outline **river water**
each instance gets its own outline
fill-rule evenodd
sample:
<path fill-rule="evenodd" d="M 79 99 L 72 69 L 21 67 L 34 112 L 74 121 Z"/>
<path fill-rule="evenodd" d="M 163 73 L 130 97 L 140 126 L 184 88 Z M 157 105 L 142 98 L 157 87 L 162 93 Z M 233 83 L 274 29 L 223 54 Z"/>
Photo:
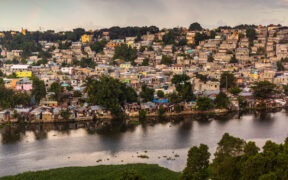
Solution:
<path fill-rule="evenodd" d="M 223 134 L 227 132 L 234 136 L 249 140 L 255 141 L 259 147 L 263 146 L 266 140 L 270 139 L 278 143 L 283 142 L 288 135 L 288 114 L 284 109 L 279 112 L 269 113 L 265 112 L 257 113 L 251 113 L 242 115 L 236 114 L 214 117 L 202 116 L 171 119 L 167 122 L 149 123 L 144 125 L 124 126 L 116 125 L 98 129 L 94 122 L 89 122 L 58 124 L 46 124 L 14 126 L 5 127 L 0 130 L 0 176 L 12 175 L 27 171 L 31 171 L 63 167 L 72 166 L 91 166 L 103 164 L 151 163 L 157 164 L 175 171 L 180 171 L 185 167 L 187 154 L 190 147 L 202 143 L 208 145 L 211 153 L 215 152 L 217 145 Z M 150 158 L 140 158 L 141 155 L 145 155 Z"/>

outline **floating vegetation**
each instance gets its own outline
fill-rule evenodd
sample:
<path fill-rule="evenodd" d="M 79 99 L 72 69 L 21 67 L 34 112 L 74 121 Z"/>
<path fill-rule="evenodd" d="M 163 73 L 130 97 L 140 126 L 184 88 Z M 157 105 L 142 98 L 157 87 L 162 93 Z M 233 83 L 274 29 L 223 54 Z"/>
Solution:
<path fill-rule="evenodd" d="M 102 159 L 100 159 L 96 161 L 98 163 L 102 161 Z"/>
<path fill-rule="evenodd" d="M 177 157 L 181 157 L 177 154 L 175 154 L 176 159 Z"/>
<path fill-rule="evenodd" d="M 148 159 L 150 158 L 146 155 L 139 155 L 138 158 L 147 159 Z"/>

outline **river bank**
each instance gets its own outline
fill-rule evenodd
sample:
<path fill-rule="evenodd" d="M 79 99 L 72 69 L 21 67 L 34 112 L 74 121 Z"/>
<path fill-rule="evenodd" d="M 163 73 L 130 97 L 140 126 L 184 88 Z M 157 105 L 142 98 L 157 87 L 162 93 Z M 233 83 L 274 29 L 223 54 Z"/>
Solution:
<path fill-rule="evenodd" d="M 101 120 L 101 121 L 107 123 L 109 123 L 116 118 L 110 115 L 106 115 L 104 116 L 97 116 L 96 118 L 91 116 L 84 117 L 80 117 L 69 120 L 61 119 L 61 118 L 46 120 L 38 119 L 34 119 L 24 123 L 32 123 L 30 124 L 37 123 L 58 123 L 73 122 L 77 122 Z M 191 115 L 204 114 L 208 114 L 223 115 L 221 114 L 236 112 L 234 111 L 230 111 L 226 109 L 213 109 L 215 110 L 203 111 L 189 110 L 178 112 L 180 113 L 172 112 L 165 112 L 163 116 L 166 117 L 180 116 Z M 126 113 L 126 118 L 131 120 L 134 121 L 139 118 L 139 113 L 137 112 L 135 113 Z M 11 119 L 11 120 L 7 122 L 3 121 L 0 121 L 0 125 L 5 125 L 10 124 L 19 123 L 18 119 Z M 159 116 L 158 112 L 154 112 L 152 113 L 147 113 L 146 116 L 148 118 L 158 118 Z"/>

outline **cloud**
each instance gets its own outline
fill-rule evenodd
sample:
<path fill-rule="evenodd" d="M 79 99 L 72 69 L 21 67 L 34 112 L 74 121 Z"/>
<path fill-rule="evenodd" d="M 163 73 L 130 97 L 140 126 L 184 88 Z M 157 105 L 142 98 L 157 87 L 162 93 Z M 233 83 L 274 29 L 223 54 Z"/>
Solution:
<path fill-rule="evenodd" d="M 19 28 L 24 27 L 28 24 L 31 29 L 36 29 L 40 26 L 50 29 L 61 28 L 70 29 L 82 26 L 88 28 L 117 26 L 142 25 L 154 25 L 162 27 L 189 26 L 190 23 L 197 21 L 207 27 L 213 27 L 221 25 L 228 25 L 232 26 L 243 23 L 254 24 L 273 22 L 277 23 L 282 22 L 287 24 L 287 17 L 288 0 L 24 0 L 0 0 L 0 16 L 7 19 L 0 18 L 0 28 L 5 27 L 15 27 Z"/>

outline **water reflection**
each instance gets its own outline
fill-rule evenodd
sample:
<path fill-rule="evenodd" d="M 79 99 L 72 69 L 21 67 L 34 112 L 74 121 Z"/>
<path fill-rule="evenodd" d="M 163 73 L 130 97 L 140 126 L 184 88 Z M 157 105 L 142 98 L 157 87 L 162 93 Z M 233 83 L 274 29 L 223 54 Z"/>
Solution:
<path fill-rule="evenodd" d="M 172 117 L 160 122 L 152 121 L 148 121 L 138 126 L 124 123 L 113 123 L 107 126 L 103 126 L 98 122 L 59 123 L 24 125 L 18 126 L 14 125 L 5 127 L 0 130 L 0 174 L 5 173 L 12 173 L 53 167 L 51 168 L 66 166 L 97 165 L 96 160 L 101 159 L 112 159 L 101 163 L 105 164 L 118 163 L 124 160 L 131 163 L 143 162 L 157 163 L 168 168 L 175 170 L 180 170 L 185 165 L 187 152 L 190 147 L 202 143 L 207 144 L 211 149 L 215 149 L 219 140 L 226 131 L 233 135 L 246 139 L 256 139 L 260 140 L 272 139 L 278 143 L 282 142 L 288 135 L 287 129 L 288 125 L 287 111 L 272 113 L 263 111 L 261 112 L 254 112 L 234 113 L 218 116 L 213 115 L 187 116 Z M 172 156 L 174 151 L 182 156 L 174 161 L 168 161 L 162 158 L 158 160 L 158 157 L 163 155 Z M 142 153 L 147 149 L 149 156 L 149 160 L 142 160 L 138 158 L 136 152 Z"/>

